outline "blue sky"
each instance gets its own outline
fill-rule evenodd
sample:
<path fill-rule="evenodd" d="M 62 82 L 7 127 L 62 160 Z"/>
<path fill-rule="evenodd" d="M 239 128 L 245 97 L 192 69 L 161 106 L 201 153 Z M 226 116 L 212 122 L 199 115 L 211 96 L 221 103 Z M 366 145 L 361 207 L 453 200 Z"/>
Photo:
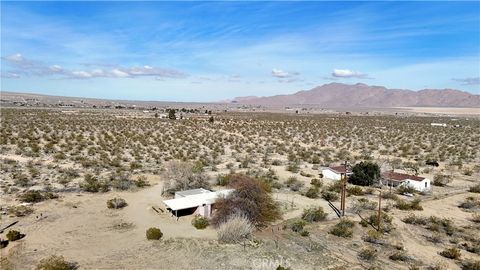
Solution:
<path fill-rule="evenodd" d="M 415 90 L 427 88 L 452 88 L 480 94 L 480 2 L 44 2 L 7 2 L 1 1 L 1 90 L 75 96 L 148 100 L 191 101 L 216 101 L 238 96 L 287 94 L 332 82 L 357 83 Z"/>

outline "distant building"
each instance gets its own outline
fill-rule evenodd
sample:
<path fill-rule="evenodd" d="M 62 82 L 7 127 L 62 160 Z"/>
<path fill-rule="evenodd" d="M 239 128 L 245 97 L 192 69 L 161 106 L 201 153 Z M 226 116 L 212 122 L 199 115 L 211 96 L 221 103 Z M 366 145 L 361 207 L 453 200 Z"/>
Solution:
<path fill-rule="evenodd" d="M 324 178 L 326 178 L 334 180 L 341 180 L 341 175 L 346 173 L 348 177 L 349 176 L 352 174 L 351 170 L 347 168 L 347 171 L 345 171 L 345 166 L 341 165 L 342 166 L 331 166 L 327 168 L 322 169 L 322 173 Z"/>
<path fill-rule="evenodd" d="M 389 186 L 397 187 L 403 185 L 412 187 L 416 190 L 421 192 L 430 190 L 431 186 L 430 179 L 423 177 L 401 173 L 397 173 L 392 170 L 384 173 L 382 173 L 382 179 L 383 183 Z"/>
<path fill-rule="evenodd" d="M 445 123 L 431 123 L 431 127 L 432 126 L 447 127 L 447 124 Z"/>
<path fill-rule="evenodd" d="M 213 192 L 202 188 L 189 190 L 176 192 L 174 199 L 164 200 L 163 202 L 167 210 L 177 217 L 185 215 L 197 214 L 205 217 L 210 218 L 212 214 L 214 203 L 219 199 L 227 196 L 235 190 L 231 189 Z"/>

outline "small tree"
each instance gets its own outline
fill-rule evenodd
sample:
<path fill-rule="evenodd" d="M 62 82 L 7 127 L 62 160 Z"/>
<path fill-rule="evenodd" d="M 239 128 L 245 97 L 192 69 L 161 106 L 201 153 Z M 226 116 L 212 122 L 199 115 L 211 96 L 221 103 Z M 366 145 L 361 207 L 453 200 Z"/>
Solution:
<path fill-rule="evenodd" d="M 216 204 L 217 209 L 211 223 L 218 226 L 226 221 L 233 214 L 241 214 L 247 217 L 252 224 L 256 226 L 260 226 L 276 220 L 281 217 L 280 209 L 269 193 L 269 187 L 264 181 L 241 174 L 234 174 L 229 177 L 229 186 L 233 188 L 234 190 L 228 197 L 218 200 Z"/>
<path fill-rule="evenodd" d="M 353 174 L 349 177 L 349 182 L 353 184 L 365 186 L 369 186 L 372 185 L 377 182 L 380 176 L 380 170 L 379 166 L 375 163 L 371 162 L 359 162 L 361 163 L 355 165 L 352 170 Z"/>
<path fill-rule="evenodd" d="M 169 109 L 167 110 L 168 114 L 168 118 L 172 120 L 176 120 L 176 114 L 175 109 Z"/>
<path fill-rule="evenodd" d="M 146 232 L 146 238 L 149 240 L 159 240 L 163 235 L 163 234 L 159 228 L 151 227 L 153 228 L 149 228 Z"/>
<path fill-rule="evenodd" d="M 63 256 L 59 256 L 53 255 L 49 257 L 41 260 L 35 269 L 38 270 L 72 270 L 77 269 L 78 265 L 74 262 L 69 262 L 65 260 Z"/>
<path fill-rule="evenodd" d="M 210 116 L 208 121 L 210 122 L 208 123 L 214 123 L 214 117 L 212 116 Z"/>

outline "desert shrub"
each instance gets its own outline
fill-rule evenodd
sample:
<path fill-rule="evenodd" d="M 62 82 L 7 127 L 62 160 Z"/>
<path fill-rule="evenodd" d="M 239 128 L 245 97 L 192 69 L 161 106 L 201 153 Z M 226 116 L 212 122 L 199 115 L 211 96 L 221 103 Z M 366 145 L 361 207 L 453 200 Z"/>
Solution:
<path fill-rule="evenodd" d="M 315 187 L 320 188 L 322 187 L 323 183 L 322 181 L 316 178 L 313 178 L 310 182 L 311 185 Z"/>
<path fill-rule="evenodd" d="M 31 180 L 29 176 L 25 174 L 21 173 L 15 173 L 11 176 L 14 180 L 14 184 L 21 187 L 28 187 L 33 185 Z"/>
<path fill-rule="evenodd" d="M 117 197 L 112 199 L 111 199 L 107 201 L 107 207 L 113 209 L 119 209 L 123 208 L 128 205 L 126 201 L 124 199 Z"/>
<path fill-rule="evenodd" d="M 390 232 L 393 228 L 392 222 L 393 218 L 386 213 L 382 211 L 381 216 L 381 221 L 380 227 L 381 231 L 388 232 Z M 379 213 L 375 212 L 368 217 L 368 223 L 378 228 L 379 224 L 378 223 L 378 214 Z"/>
<path fill-rule="evenodd" d="M 461 255 L 461 251 L 457 248 L 455 247 L 451 247 L 453 248 L 448 248 L 440 252 L 439 254 L 444 257 L 451 259 L 460 259 Z"/>
<path fill-rule="evenodd" d="M 353 233 L 353 229 L 355 225 L 356 224 L 352 221 L 346 218 L 342 218 L 338 223 L 333 226 L 329 232 L 331 234 L 341 237 L 348 238 L 352 237 Z"/>
<path fill-rule="evenodd" d="M 318 187 L 317 187 L 313 186 L 315 187 L 310 187 L 305 193 L 304 195 L 309 198 L 313 198 L 312 199 L 320 197 L 319 196 L 319 191 Z"/>
<path fill-rule="evenodd" d="M 363 189 L 359 186 L 348 186 L 347 189 L 347 194 L 351 195 L 360 196 L 364 195 Z"/>
<path fill-rule="evenodd" d="M 478 185 L 472 186 L 469 188 L 469 192 L 476 193 L 480 193 L 480 184 L 476 184 Z"/>
<path fill-rule="evenodd" d="M 354 166 L 352 169 L 352 174 L 349 178 L 348 181 L 353 184 L 358 185 L 364 186 L 368 186 L 372 185 L 377 182 L 380 176 L 380 170 L 379 166 L 375 163 L 369 162 L 364 162 L 362 161 Z"/>
<path fill-rule="evenodd" d="M 383 199 L 387 199 L 396 200 L 398 199 L 398 196 L 396 194 L 388 192 L 382 192 L 381 196 Z"/>
<path fill-rule="evenodd" d="M 163 234 L 159 228 L 151 227 L 146 232 L 146 238 L 149 240 L 158 240 L 162 238 Z"/>
<path fill-rule="evenodd" d="M 480 206 L 480 200 L 474 197 L 468 197 L 458 206 L 461 208 L 466 209 L 470 209 L 479 208 Z"/>
<path fill-rule="evenodd" d="M 413 186 L 405 184 L 401 184 L 403 185 L 398 186 L 396 190 L 398 194 L 404 194 L 408 193 L 412 194 L 416 192 L 416 190 Z"/>
<path fill-rule="evenodd" d="M 421 201 L 420 199 L 416 198 L 410 202 L 400 199 L 397 200 L 395 206 L 397 208 L 401 210 L 423 210 L 423 207 L 420 205 Z"/>
<path fill-rule="evenodd" d="M 8 208 L 8 213 L 17 217 L 21 217 L 26 216 L 34 212 L 33 208 L 27 206 L 21 205 L 19 206 L 12 206 Z"/>
<path fill-rule="evenodd" d="M 304 184 L 301 182 L 295 177 L 289 177 L 285 183 L 286 186 L 293 191 L 298 191 Z"/>
<path fill-rule="evenodd" d="M 216 184 L 220 186 L 227 186 L 229 183 L 229 177 L 230 176 L 226 175 L 219 174 L 217 177 L 217 179 Z"/>
<path fill-rule="evenodd" d="M 37 265 L 35 269 L 38 270 L 72 270 L 77 269 L 78 265 L 74 262 L 69 262 L 65 260 L 63 256 L 59 256 L 53 255 L 49 257 L 42 259 Z"/>
<path fill-rule="evenodd" d="M 472 216 L 471 221 L 475 223 L 480 223 L 480 213 L 473 213 Z"/>
<path fill-rule="evenodd" d="M 109 185 L 103 181 L 99 180 L 99 179 L 91 174 L 85 174 L 84 177 L 84 181 L 80 184 L 80 188 L 83 190 L 87 192 L 94 192 L 92 193 L 101 192 L 107 192 L 109 189 Z"/>
<path fill-rule="evenodd" d="M 359 198 L 355 203 L 353 209 L 354 207 L 355 212 L 359 212 L 362 210 L 373 210 L 377 209 L 378 203 L 374 201 L 371 201 L 366 198 Z"/>
<path fill-rule="evenodd" d="M 463 260 L 461 264 L 461 269 L 464 270 L 479 270 L 480 268 L 480 260 Z"/>
<path fill-rule="evenodd" d="M 358 253 L 358 257 L 363 260 L 367 261 L 371 261 L 377 258 L 377 251 L 373 248 L 369 247 L 365 247 Z"/>
<path fill-rule="evenodd" d="M 378 230 L 369 230 L 366 235 L 363 236 L 363 240 L 366 242 L 368 242 L 376 244 L 383 244 L 383 235 L 382 233 L 377 231 Z"/>
<path fill-rule="evenodd" d="M 308 222 L 315 222 L 325 220 L 328 214 L 324 212 L 323 208 L 320 206 L 316 207 L 312 207 L 307 209 L 304 209 L 302 216 L 302 219 Z"/>
<path fill-rule="evenodd" d="M 301 232 L 304 230 L 304 225 L 305 227 L 306 223 L 304 220 L 298 220 L 294 222 L 293 222 L 290 227 L 292 231 L 300 233 Z"/>
<path fill-rule="evenodd" d="M 409 215 L 402 219 L 403 222 L 408 224 L 419 225 L 426 225 L 427 223 L 427 219 L 423 217 L 416 216 L 415 214 L 411 213 Z"/>
<path fill-rule="evenodd" d="M 287 165 L 286 170 L 289 171 L 293 173 L 298 173 L 300 169 L 300 168 L 297 162 L 292 162 Z"/>
<path fill-rule="evenodd" d="M 135 186 L 141 188 L 145 187 L 150 186 L 150 184 L 147 180 L 145 176 L 141 176 L 136 180 L 134 180 L 134 182 Z"/>
<path fill-rule="evenodd" d="M 177 191 L 184 190 L 200 188 L 210 189 L 210 184 L 209 184 L 207 175 L 202 170 L 198 169 L 199 167 L 192 163 L 186 162 L 172 161 L 167 164 L 164 174 L 166 180 L 164 187 L 164 191 L 162 192 L 172 195 Z"/>
<path fill-rule="evenodd" d="M 322 190 L 321 194 L 323 199 L 327 200 L 328 201 L 334 201 L 338 200 L 339 196 L 338 193 L 331 191 L 326 190 Z"/>
<path fill-rule="evenodd" d="M 291 268 L 289 267 L 284 267 L 280 265 L 275 269 L 278 270 L 291 270 Z"/>
<path fill-rule="evenodd" d="M 131 178 L 129 174 L 125 173 L 114 173 L 110 175 L 110 181 L 111 185 L 114 189 L 121 190 L 128 190 L 135 186 L 136 186 L 136 184 Z"/>
<path fill-rule="evenodd" d="M 208 219 L 199 215 L 197 215 L 193 218 L 192 223 L 192 225 L 197 229 L 205 229 L 209 224 L 209 223 Z"/>
<path fill-rule="evenodd" d="M 45 192 L 43 193 L 37 190 L 29 190 L 19 196 L 19 200 L 23 202 L 31 203 L 35 203 L 50 199 L 55 199 L 59 196 L 55 194 L 50 192 Z"/>
<path fill-rule="evenodd" d="M 230 175 L 230 185 L 234 190 L 228 197 L 217 200 L 216 205 L 217 209 L 212 219 L 212 223 L 214 226 L 218 226 L 226 221 L 228 217 L 236 213 L 244 214 L 254 226 L 260 226 L 276 220 L 281 217 L 281 213 L 277 203 L 276 203 L 268 192 L 269 190 L 267 185 L 263 181 L 240 174 Z"/>
<path fill-rule="evenodd" d="M 218 227 L 217 232 L 218 240 L 222 243 L 238 243 L 246 239 L 250 239 L 253 232 L 254 227 L 249 220 L 249 218 L 244 215 L 239 214 L 235 214 L 227 218 L 227 220 Z"/>
<path fill-rule="evenodd" d="M 434 176 L 432 184 L 436 186 L 440 186 L 442 187 L 446 186 L 452 181 L 452 177 L 448 175 L 438 174 Z"/>
<path fill-rule="evenodd" d="M 6 233 L 6 238 L 10 241 L 15 241 L 20 239 L 23 238 L 23 233 L 22 235 L 19 231 L 15 230 L 9 230 L 7 234 Z"/>
<path fill-rule="evenodd" d="M 405 262 L 412 261 L 413 259 L 412 257 L 408 255 L 405 251 L 395 251 L 394 253 L 389 256 L 389 260 L 390 259 L 394 261 L 400 261 Z"/>
<path fill-rule="evenodd" d="M 467 242 L 462 244 L 462 246 L 466 251 L 477 254 L 480 254 L 480 241 L 475 241 L 477 242 L 471 243 L 471 244 Z"/>

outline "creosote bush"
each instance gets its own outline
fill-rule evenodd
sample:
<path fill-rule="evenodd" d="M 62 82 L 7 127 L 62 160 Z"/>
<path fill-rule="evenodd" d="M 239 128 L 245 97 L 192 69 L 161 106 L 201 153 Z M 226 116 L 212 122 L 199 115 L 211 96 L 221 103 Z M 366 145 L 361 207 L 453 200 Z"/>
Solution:
<path fill-rule="evenodd" d="M 372 261 L 377 258 L 377 252 L 374 248 L 370 247 L 365 247 L 358 253 L 358 257 L 363 260 L 368 261 Z"/>
<path fill-rule="evenodd" d="M 201 215 L 197 215 L 193 218 L 192 223 L 192 225 L 197 229 L 205 229 L 209 224 L 209 222 L 207 218 L 201 216 Z"/>
<path fill-rule="evenodd" d="M 346 218 L 342 218 L 341 220 L 330 229 L 329 233 L 340 237 L 349 238 L 353 236 L 353 228 L 355 227 L 355 223 L 353 221 Z"/>
<path fill-rule="evenodd" d="M 245 240 L 250 239 L 254 229 L 254 227 L 250 221 L 245 215 L 239 214 L 233 214 L 224 222 L 218 227 L 217 232 L 218 240 L 222 243 L 239 243 Z"/>
<path fill-rule="evenodd" d="M 461 251 L 457 248 L 455 247 L 451 247 L 453 248 L 448 248 L 440 252 L 439 254 L 444 257 L 451 259 L 460 259 L 461 255 Z"/>
<path fill-rule="evenodd" d="M 396 202 L 395 207 L 401 210 L 423 210 L 423 208 L 420 203 L 421 203 L 421 200 L 417 198 L 409 202 L 405 200 L 399 199 Z"/>
<path fill-rule="evenodd" d="M 69 262 L 65 260 L 63 256 L 59 256 L 53 255 L 49 257 L 41 260 L 40 260 L 35 269 L 38 270 L 73 270 L 78 268 L 78 267 L 77 263 L 73 262 Z"/>
<path fill-rule="evenodd" d="M 124 199 L 117 197 L 112 199 L 111 199 L 107 201 L 107 207 L 113 209 L 120 209 L 126 207 L 128 205 L 126 201 Z"/>
<path fill-rule="evenodd" d="M 50 199 L 55 199 L 59 196 L 55 194 L 50 192 L 41 192 L 37 190 L 29 190 L 19 196 L 19 200 L 23 202 L 31 203 L 35 203 Z"/>
<path fill-rule="evenodd" d="M 19 232 L 20 231 L 14 230 L 9 230 L 7 234 L 6 233 L 6 238 L 10 241 L 15 241 L 20 239 L 23 238 L 24 235 Z"/>
<path fill-rule="evenodd" d="M 307 209 L 304 209 L 302 216 L 302 219 L 308 222 L 316 222 L 325 220 L 328 214 L 324 212 L 323 208 L 320 206 L 316 207 L 312 207 Z"/>
<path fill-rule="evenodd" d="M 480 193 L 480 184 L 476 184 L 478 185 L 472 186 L 469 188 L 469 192 L 476 193 Z"/>
<path fill-rule="evenodd" d="M 464 270 L 479 270 L 480 268 L 480 260 L 463 260 L 461 264 L 461 269 Z"/>
<path fill-rule="evenodd" d="M 162 238 L 163 234 L 160 229 L 155 227 L 150 227 L 146 232 L 146 238 L 149 240 L 158 240 Z"/>

